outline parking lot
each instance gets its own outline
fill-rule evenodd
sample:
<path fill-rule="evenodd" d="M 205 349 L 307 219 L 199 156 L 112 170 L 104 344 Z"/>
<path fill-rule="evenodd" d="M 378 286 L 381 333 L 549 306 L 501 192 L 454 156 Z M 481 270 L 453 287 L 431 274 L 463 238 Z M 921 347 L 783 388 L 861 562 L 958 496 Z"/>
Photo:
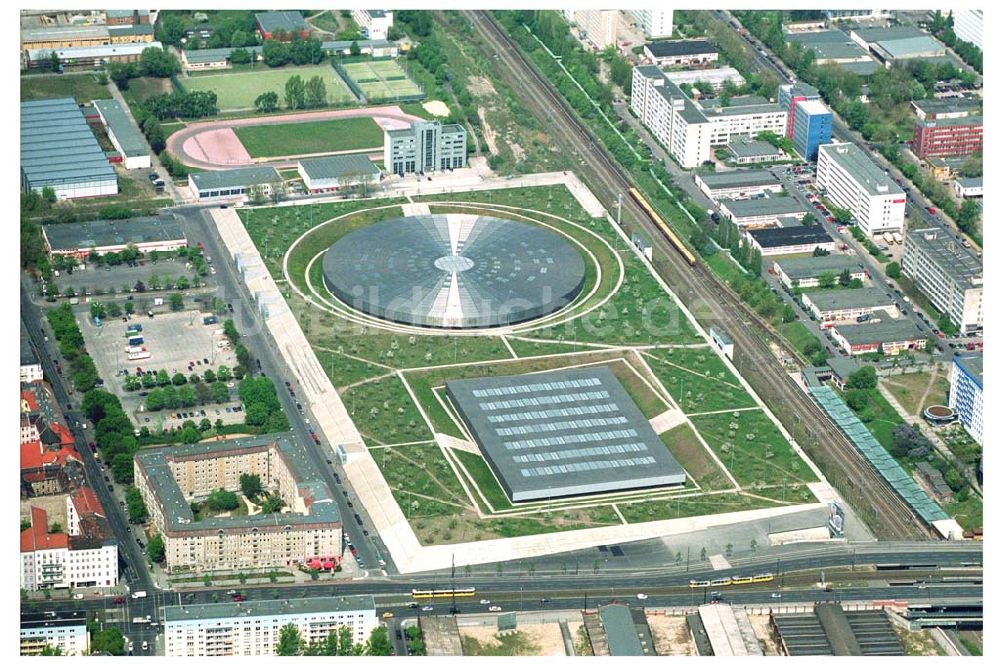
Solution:
<path fill-rule="evenodd" d="M 190 418 L 197 423 L 206 418 L 213 423 L 220 418 L 225 424 L 242 423 L 244 415 L 236 394 L 236 382 L 229 379 L 230 398 L 229 402 L 200 404 L 193 407 L 152 412 L 139 412 L 149 390 L 124 391 L 125 371 L 131 376 L 141 372 L 164 371 L 171 376 L 179 372 L 188 377 L 195 373 L 202 379 L 207 370 L 217 371 L 221 365 L 232 370 L 238 363 L 233 348 L 222 334 L 222 322 L 206 325 L 202 318 L 208 314 L 195 310 L 169 312 L 162 306 L 155 309 L 152 318 L 145 314 L 136 315 L 128 322 L 121 319 L 106 320 L 99 328 L 89 316 L 89 309 L 82 303 L 76 313 L 88 348 L 107 389 L 121 399 L 125 411 L 133 416 L 137 426 L 145 426 L 155 430 L 180 426 Z M 141 324 L 142 346 L 150 353 L 149 358 L 129 360 L 127 356 L 126 324 Z"/>
<path fill-rule="evenodd" d="M 197 274 L 185 267 L 185 262 L 173 258 L 154 262 L 144 260 L 135 262 L 134 266 L 123 264 L 116 266 L 99 265 L 86 263 L 84 270 L 74 269 L 71 274 L 67 271 L 61 272 L 59 277 L 52 278 L 61 293 L 71 286 L 78 295 L 94 295 L 100 293 L 107 294 L 113 292 L 123 294 L 133 291 L 138 282 L 142 282 L 146 287 L 150 287 L 150 278 L 162 281 L 169 280 L 173 281 L 182 276 L 187 277 L 191 282 L 191 286 L 196 286 L 192 278 Z M 199 284 L 208 278 L 198 278 Z"/>

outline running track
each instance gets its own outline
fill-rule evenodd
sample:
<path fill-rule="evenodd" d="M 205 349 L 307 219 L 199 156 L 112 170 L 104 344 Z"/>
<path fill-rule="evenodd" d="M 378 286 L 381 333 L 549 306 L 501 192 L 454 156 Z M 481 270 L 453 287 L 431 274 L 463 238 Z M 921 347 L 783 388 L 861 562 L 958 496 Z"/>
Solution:
<path fill-rule="evenodd" d="M 341 118 L 370 117 L 383 128 L 404 128 L 421 118 L 403 112 L 397 105 L 364 108 L 320 111 L 255 118 L 247 118 L 194 123 L 168 137 L 166 148 L 168 152 L 187 166 L 205 170 L 221 170 L 255 164 L 282 167 L 294 162 L 295 157 L 291 157 L 255 162 L 245 150 L 232 130 L 237 127 L 316 121 Z M 370 151 L 380 151 L 382 147 L 375 147 Z"/>

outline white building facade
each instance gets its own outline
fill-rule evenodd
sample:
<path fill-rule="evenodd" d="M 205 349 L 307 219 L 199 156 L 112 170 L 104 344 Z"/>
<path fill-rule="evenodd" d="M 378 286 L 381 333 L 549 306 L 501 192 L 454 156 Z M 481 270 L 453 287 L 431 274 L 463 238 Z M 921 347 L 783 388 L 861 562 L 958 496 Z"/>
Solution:
<path fill-rule="evenodd" d="M 389 32 L 393 25 L 393 10 L 359 9 L 351 10 L 352 17 L 359 26 L 366 31 L 367 39 L 372 40 L 384 40 L 388 38 Z"/>
<path fill-rule="evenodd" d="M 983 362 L 982 353 L 971 356 L 958 356 L 953 359 L 950 378 L 949 405 L 958 415 L 960 421 L 972 438 L 983 445 Z"/>
<path fill-rule="evenodd" d="M 979 9 L 953 9 L 954 29 L 955 35 L 963 41 L 970 42 L 981 49 L 983 49 L 983 10 Z"/>
<path fill-rule="evenodd" d="M 43 614 L 22 615 L 20 631 L 20 656 L 38 655 L 46 646 L 59 649 L 64 656 L 74 656 L 87 655 L 89 648 L 89 638 L 85 617 L 63 618 L 48 618 Z"/>
<path fill-rule="evenodd" d="M 983 322 L 983 271 L 982 260 L 961 245 L 950 232 L 935 228 L 907 230 L 904 243 L 901 270 L 931 302 L 940 311 L 948 314 L 952 322 L 963 333 L 971 333 L 981 330 Z"/>
<path fill-rule="evenodd" d="M 617 42 L 617 36 L 620 17 L 619 10 L 586 10 L 576 10 L 573 14 L 573 18 L 581 34 L 581 38 L 598 50 L 602 50 L 608 46 L 614 46 Z"/>
<path fill-rule="evenodd" d="M 887 175 L 877 167 L 859 147 L 850 143 L 820 145 L 817 157 L 817 185 L 825 190 L 831 202 L 838 207 L 848 210 L 864 233 L 870 237 L 885 232 L 902 231 L 904 221 L 906 197 L 901 188 Z"/>
<path fill-rule="evenodd" d="M 628 12 L 631 17 L 643 30 L 646 37 L 650 39 L 663 38 L 670 37 L 673 32 L 673 9 L 635 9 Z"/>
<path fill-rule="evenodd" d="M 633 69 L 633 80 L 631 108 L 640 120 L 667 149 L 682 167 L 693 168 L 710 159 L 710 148 L 711 127 L 706 118 L 675 84 L 667 79 L 662 71 L 655 66 L 638 66 Z"/>
<path fill-rule="evenodd" d="M 350 628 L 353 644 L 364 643 L 378 625 L 373 596 L 346 596 L 342 597 L 313 597 L 290 600 L 255 601 L 163 607 L 163 620 L 166 656 L 191 657 L 218 656 L 275 656 L 282 627 L 291 624 L 296 626 L 305 643 L 323 641 L 331 632 L 337 633 L 341 627 Z"/>

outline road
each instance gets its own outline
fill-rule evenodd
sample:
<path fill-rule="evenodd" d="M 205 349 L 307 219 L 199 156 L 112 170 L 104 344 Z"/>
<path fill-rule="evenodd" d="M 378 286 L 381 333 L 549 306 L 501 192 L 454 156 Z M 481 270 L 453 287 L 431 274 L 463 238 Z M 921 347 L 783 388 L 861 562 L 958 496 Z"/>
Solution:
<path fill-rule="evenodd" d="M 637 222 L 646 232 L 654 246 L 653 263 L 657 270 L 687 305 L 699 314 L 703 326 L 719 325 L 733 338 L 737 353 L 737 365 L 773 410 L 787 420 L 786 426 L 794 433 L 808 437 L 802 446 L 835 482 L 847 500 L 857 507 L 871 506 L 881 536 L 887 538 L 929 537 L 931 533 L 914 516 L 899 497 L 880 477 L 822 411 L 792 380 L 770 350 L 768 340 L 776 337 L 773 328 L 744 305 L 727 286 L 700 264 L 689 268 L 676 250 L 667 244 L 647 215 L 627 196 L 622 204 L 626 222 Z M 576 171 L 611 212 L 619 194 L 627 193 L 630 181 L 592 135 L 578 120 L 565 102 L 540 75 L 487 12 L 466 12 L 466 16 L 486 41 L 485 56 L 503 53 L 503 57 L 494 60 L 497 70 L 520 95 L 524 103 L 547 128 L 551 137 L 580 158 Z"/>
<path fill-rule="evenodd" d="M 219 297 L 226 303 L 233 306 L 233 312 L 229 316 L 234 319 L 242 341 L 260 362 L 260 372 L 273 381 L 295 437 L 306 450 L 333 493 L 343 517 L 343 527 L 358 551 L 358 557 L 365 565 L 365 571 L 380 573 L 379 558 L 387 562 L 386 570 L 392 571 L 391 560 L 386 550 L 376 538 L 365 535 L 366 527 L 358 524 L 354 516 L 356 512 L 372 528 L 366 513 L 354 504 L 357 498 L 329 446 L 316 446 L 310 434 L 314 421 L 306 406 L 302 415 L 296 407 L 296 399 L 289 394 L 284 382 L 292 382 L 293 389 L 298 388 L 298 383 L 282 358 L 277 354 L 279 350 L 256 311 L 253 299 L 248 295 L 231 256 L 226 250 L 208 213 L 214 206 L 186 206 L 172 209 L 192 244 L 203 242 L 206 256 L 212 257 L 217 273 L 214 277 Z"/>

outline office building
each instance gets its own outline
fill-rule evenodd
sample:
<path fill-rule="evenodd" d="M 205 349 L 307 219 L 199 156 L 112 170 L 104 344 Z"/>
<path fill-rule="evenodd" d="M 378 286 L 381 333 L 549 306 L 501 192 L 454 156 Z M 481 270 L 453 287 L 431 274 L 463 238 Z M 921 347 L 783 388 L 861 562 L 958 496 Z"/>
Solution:
<path fill-rule="evenodd" d="M 724 148 L 730 153 L 725 162 L 740 165 L 748 165 L 762 163 L 778 162 L 789 158 L 783 151 L 769 142 L 761 140 L 753 140 L 746 136 L 739 136 L 735 135 L 730 137 L 730 141 Z"/>
<path fill-rule="evenodd" d="M 724 146 L 735 136 L 754 138 L 762 131 L 767 131 L 779 136 L 786 130 L 788 113 L 779 105 L 755 96 L 732 97 L 729 105 L 724 106 L 699 103 L 702 111 L 710 126 L 710 142 L 712 146 Z"/>
<path fill-rule="evenodd" d="M 283 181 L 277 171 L 272 166 L 253 166 L 224 170 L 194 172 L 189 175 L 189 188 L 197 201 L 216 200 L 225 200 L 263 199 L 271 197 L 274 190 L 282 185 Z"/>
<path fill-rule="evenodd" d="M 581 40 L 590 45 L 596 50 L 601 51 L 609 46 L 616 46 L 620 15 L 619 10 L 578 9 L 573 12 L 573 19 L 577 26 Z"/>
<path fill-rule="evenodd" d="M 843 272 L 847 271 L 851 279 L 859 279 L 864 280 L 868 275 L 856 256 L 841 254 L 830 254 L 821 256 L 797 257 L 775 260 L 773 264 L 774 273 L 787 288 L 806 288 L 818 286 L 821 277 L 830 275 L 839 279 Z"/>
<path fill-rule="evenodd" d="M 963 354 L 953 358 L 950 378 L 949 405 L 956 413 L 960 421 L 972 438 L 983 445 L 983 353 Z"/>
<path fill-rule="evenodd" d="M 757 169 L 748 169 L 719 172 L 709 172 L 696 174 L 694 178 L 696 186 L 712 200 L 717 202 L 723 199 L 739 199 L 767 193 L 780 193 L 783 189 L 782 182 L 769 170 Z"/>
<path fill-rule="evenodd" d="M 352 645 L 365 643 L 378 624 L 373 596 L 311 596 L 305 598 L 163 606 L 163 632 L 166 657 L 256 656 L 276 656 L 281 628 L 290 624 L 296 627 L 305 644 L 324 641 L 330 633 L 337 634 L 342 627 L 350 629 Z"/>
<path fill-rule="evenodd" d="M 20 656 L 40 655 L 45 648 L 58 649 L 63 656 L 80 656 L 88 654 L 90 645 L 86 613 L 82 611 L 70 611 L 60 612 L 50 610 L 43 612 L 30 611 L 20 613 Z"/>
<path fill-rule="evenodd" d="M 922 159 L 934 156 L 960 157 L 983 151 L 983 116 L 970 116 L 969 117 L 928 120 L 918 120 L 915 125 L 914 136 L 911 145 L 915 154 Z"/>
<path fill-rule="evenodd" d="M 948 314 L 953 324 L 963 333 L 973 333 L 982 329 L 983 319 L 983 260 L 964 247 L 956 234 L 937 228 L 911 228 L 906 230 L 901 267 L 903 275 L 910 279 L 940 312 Z"/>
<path fill-rule="evenodd" d="M 821 96 L 818 90 L 810 85 L 803 82 L 793 84 L 788 84 L 779 86 L 778 91 L 778 103 L 788 114 L 788 120 L 785 135 L 792 140 L 793 134 L 796 106 L 797 102 L 812 101 L 821 101 Z"/>
<path fill-rule="evenodd" d="M 831 236 L 825 232 L 821 225 L 754 229 L 747 229 L 746 234 L 747 241 L 764 256 L 804 253 L 810 253 L 817 249 L 832 252 L 835 248 L 835 244 Z"/>
<path fill-rule="evenodd" d="M 298 172 L 307 190 L 311 193 L 331 192 L 360 185 L 369 189 L 377 188 L 381 180 L 380 170 L 367 156 L 359 154 L 349 154 L 300 159 L 298 163 Z"/>
<path fill-rule="evenodd" d="M 115 171 L 109 162 L 75 100 L 68 98 L 42 99 L 20 103 L 20 159 L 22 191 L 32 190 L 41 193 L 46 186 L 52 188 L 59 199 L 114 195 L 118 193 L 118 183 Z"/>
<path fill-rule="evenodd" d="M 671 36 L 673 32 L 673 9 L 633 9 L 631 10 L 626 10 L 628 14 L 642 29 L 647 39 L 667 38 Z"/>
<path fill-rule="evenodd" d="M 145 449 L 135 455 L 134 480 L 149 511 L 150 523 L 163 538 L 168 571 L 187 570 L 194 571 L 250 569 L 297 566 L 318 558 L 333 565 L 340 560 L 342 552 L 342 533 L 340 512 L 321 476 L 301 445 L 284 435 L 272 435 L 195 445 Z M 239 475 L 258 474 L 265 489 L 279 494 L 285 506 L 277 513 L 196 519 L 190 501 L 202 498 L 219 489 L 235 492 L 240 490 Z"/>
<path fill-rule="evenodd" d="M 75 522 L 69 531 L 50 533 L 47 513 L 43 508 L 31 507 L 31 526 L 20 533 L 20 587 L 29 591 L 58 588 L 109 587 L 118 583 L 118 549 L 104 512 L 91 489 L 81 487 L 71 493 L 67 500 L 67 506 Z"/>
<path fill-rule="evenodd" d="M 808 210 L 796 198 L 789 196 L 775 196 L 774 197 L 726 200 L 718 201 L 720 214 L 728 218 L 742 230 L 765 228 L 781 225 L 785 223 L 779 220 L 787 218 L 800 222 Z"/>
<path fill-rule="evenodd" d="M 894 299 L 883 290 L 875 287 L 854 289 L 819 289 L 803 293 L 802 298 L 803 306 L 814 314 L 824 328 L 836 322 L 854 321 L 859 317 L 871 316 L 875 311 L 883 311 L 895 320 L 899 315 Z"/>
<path fill-rule="evenodd" d="M 718 48 L 712 43 L 706 40 L 668 40 L 648 42 L 643 46 L 644 56 L 657 66 L 666 67 L 704 65 L 718 61 L 719 55 Z"/>
<path fill-rule="evenodd" d="M 982 101 L 971 98 L 952 98 L 950 99 L 928 99 L 911 101 L 911 106 L 918 119 L 923 120 L 956 119 L 974 116 L 981 116 Z"/>
<path fill-rule="evenodd" d="M 954 30 L 956 37 L 963 41 L 971 43 L 983 50 L 984 43 L 983 38 L 984 26 L 982 9 L 954 9 L 952 12 L 954 23 Z"/>
<path fill-rule="evenodd" d="M 393 10 L 369 9 L 355 9 L 351 11 L 352 18 L 362 30 L 367 39 L 372 40 L 384 40 L 388 38 L 388 35 L 393 25 Z"/>
<path fill-rule="evenodd" d="M 441 124 L 440 122 L 416 121 L 409 128 L 384 130 L 384 163 L 391 172 L 402 177 L 409 174 L 422 174 L 443 170 L 450 170 L 465 167 L 467 159 L 466 132 L 465 128 L 458 124 Z"/>
<path fill-rule="evenodd" d="M 850 143 L 820 145 L 818 150 L 817 169 L 817 185 L 826 190 L 828 199 L 836 206 L 848 210 L 857 224 L 867 236 L 872 237 L 877 234 L 902 230 L 904 219 L 906 199 L 904 192 L 884 171 L 880 169 L 860 147 Z"/>
<path fill-rule="evenodd" d="M 917 329 L 913 321 L 906 319 L 895 319 L 881 311 L 876 311 L 868 321 L 838 324 L 831 326 L 830 335 L 840 348 L 849 355 L 858 355 L 870 352 L 880 352 L 888 356 L 895 356 L 901 352 L 922 350 L 926 344 L 927 338 L 926 334 Z"/>
<path fill-rule="evenodd" d="M 831 111 L 821 102 L 817 100 L 804 100 L 795 103 L 794 125 L 792 135 L 793 146 L 800 156 L 809 161 L 816 160 L 819 145 L 827 144 L 831 141 L 833 120 Z"/>
<path fill-rule="evenodd" d="M 981 177 L 959 178 L 954 181 L 954 189 L 957 197 L 961 199 L 979 197 L 983 197 L 983 178 Z"/>

